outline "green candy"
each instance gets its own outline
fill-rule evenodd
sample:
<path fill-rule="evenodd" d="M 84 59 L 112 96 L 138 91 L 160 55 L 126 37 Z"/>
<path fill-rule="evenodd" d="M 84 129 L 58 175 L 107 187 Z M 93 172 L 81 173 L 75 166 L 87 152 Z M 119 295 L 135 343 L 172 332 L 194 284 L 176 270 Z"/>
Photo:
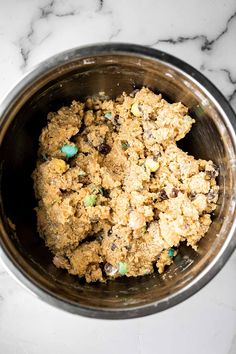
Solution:
<path fill-rule="evenodd" d="M 86 207 L 90 207 L 95 205 L 97 200 L 97 196 L 95 195 L 90 195 L 86 196 L 84 200 L 84 204 Z"/>
<path fill-rule="evenodd" d="M 172 258 L 174 256 L 174 252 L 175 252 L 173 248 L 170 248 L 168 251 L 168 256 Z"/>
<path fill-rule="evenodd" d="M 67 158 L 73 157 L 73 156 L 77 154 L 78 150 L 78 148 L 76 146 L 67 144 L 61 147 L 61 152 L 65 154 Z"/>
<path fill-rule="evenodd" d="M 123 275 L 127 273 L 127 264 L 124 262 L 119 262 L 119 273 Z"/>
<path fill-rule="evenodd" d="M 82 170 L 81 169 L 78 173 L 78 176 L 86 176 L 86 172 Z"/>
<path fill-rule="evenodd" d="M 130 147 L 129 146 L 128 142 L 123 141 L 122 143 L 121 141 L 121 146 L 122 150 L 126 150 Z"/>
<path fill-rule="evenodd" d="M 105 118 L 107 119 L 111 119 L 112 117 L 112 113 L 110 112 L 106 112 L 104 115 Z"/>
<path fill-rule="evenodd" d="M 188 115 L 185 115 L 184 118 L 186 121 L 191 122 L 192 122 L 192 118 Z"/>

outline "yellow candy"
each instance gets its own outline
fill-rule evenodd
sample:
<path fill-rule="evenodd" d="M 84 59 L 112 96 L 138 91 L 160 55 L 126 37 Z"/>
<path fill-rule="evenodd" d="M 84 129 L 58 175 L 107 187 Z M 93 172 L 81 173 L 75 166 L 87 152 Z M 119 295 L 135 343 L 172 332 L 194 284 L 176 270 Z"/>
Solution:
<path fill-rule="evenodd" d="M 68 167 L 64 160 L 60 159 L 56 159 L 55 157 L 54 162 L 55 169 L 59 172 L 64 173 L 66 170 L 67 172 Z"/>
<path fill-rule="evenodd" d="M 150 158 L 147 158 L 145 164 L 146 168 L 147 168 L 152 172 L 153 172 L 157 171 L 159 167 L 159 163 Z"/>
<path fill-rule="evenodd" d="M 143 116 L 142 115 L 142 112 L 140 111 L 138 103 L 137 102 L 133 104 L 131 108 L 131 112 L 134 116 L 139 117 Z"/>

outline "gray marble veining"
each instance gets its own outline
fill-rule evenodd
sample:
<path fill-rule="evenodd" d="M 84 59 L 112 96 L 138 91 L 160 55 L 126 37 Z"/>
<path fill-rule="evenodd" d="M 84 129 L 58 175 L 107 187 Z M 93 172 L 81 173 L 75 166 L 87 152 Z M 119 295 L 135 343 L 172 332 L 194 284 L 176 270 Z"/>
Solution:
<path fill-rule="evenodd" d="M 159 0 L 29 0 L 0 0 L 0 42 L 1 46 L 0 65 L 0 97 L 4 96 L 27 71 L 44 59 L 60 51 L 77 46 L 97 42 L 111 41 L 137 43 L 161 49 L 177 56 L 191 64 L 212 80 L 236 109 L 236 0 L 167 0 L 163 2 Z M 0 353 L 8 354 L 15 353 L 30 353 L 40 354 L 44 352 L 58 353 L 119 353 L 123 352 L 145 354 L 160 352 L 164 353 L 199 354 L 236 354 L 236 255 L 235 253 L 217 277 L 202 290 L 190 299 L 169 310 L 150 317 L 129 321 L 100 321 L 78 317 L 62 312 L 43 303 L 19 286 L 0 265 Z"/>

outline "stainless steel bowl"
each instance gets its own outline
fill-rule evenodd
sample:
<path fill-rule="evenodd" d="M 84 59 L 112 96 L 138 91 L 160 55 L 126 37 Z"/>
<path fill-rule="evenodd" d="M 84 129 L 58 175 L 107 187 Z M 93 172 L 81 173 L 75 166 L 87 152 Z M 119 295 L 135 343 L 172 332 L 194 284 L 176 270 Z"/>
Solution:
<path fill-rule="evenodd" d="M 219 271 L 230 256 L 236 246 L 235 227 L 236 167 L 235 162 L 236 140 L 235 135 L 236 117 L 225 98 L 204 76 L 187 64 L 163 52 L 130 44 L 99 44 L 92 46 L 73 49 L 55 56 L 42 63 L 20 82 L 6 98 L 0 108 L 0 153 L 1 169 L 0 216 L 1 220 L 0 233 L 1 258 L 9 270 L 19 281 L 45 301 L 60 308 L 78 314 L 91 317 L 116 319 L 138 317 L 154 313 L 168 308 L 188 298 L 211 280 Z M 205 238 L 201 240 L 197 254 L 191 248 L 182 245 L 173 265 L 161 276 L 156 274 L 134 279 L 125 278 L 104 284 L 87 284 L 61 270 L 55 268 L 52 263 L 52 256 L 36 233 L 36 217 L 33 209 L 36 204 L 34 197 L 31 174 L 35 166 L 38 137 L 41 129 L 46 123 L 46 114 L 69 102 L 74 98 L 81 99 L 102 91 L 112 98 L 124 91 L 129 92 L 144 85 L 161 94 L 170 101 L 182 101 L 190 110 L 191 114 L 197 121 L 189 135 L 180 143 L 181 147 L 198 158 L 211 159 L 220 167 L 220 196 L 217 209 L 213 217 L 213 222 Z M 16 230 L 12 227 L 11 222 L 16 225 Z"/>

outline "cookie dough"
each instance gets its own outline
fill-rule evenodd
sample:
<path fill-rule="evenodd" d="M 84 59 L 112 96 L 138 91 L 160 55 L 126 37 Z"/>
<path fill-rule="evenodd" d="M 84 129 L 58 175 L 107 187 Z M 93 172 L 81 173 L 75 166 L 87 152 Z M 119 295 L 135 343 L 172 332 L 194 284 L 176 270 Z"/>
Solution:
<path fill-rule="evenodd" d="M 33 174 L 35 194 L 39 204 L 36 209 L 39 233 L 54 255 L 53 262 L 56 267 L 64 268 L 71 274 L 84 277 L 87 282 L 102 281 L 123 276 L 140 276 L 152 273 L 156 269 L 162 274 L 166 265 L 170 265 L 178 251 L 178 246 L 184 241 L 196 250 L 198 242 L 206 233 L 211 223 L 210 213 L 215 209 L 218 196 L 218 187 L 216 181 L 218 169 L 211 161 L 197 160 L 177 147 L 176 142 L 181 139 L 189 132 L 194 121 L 188 114 L 188 109 L 181 103 L 169 103 L 159 95 L 155 94 L 146 87 L 129 94 L 124 93 L 115 100 L 87 99 L 85 103 L 73 101 L 70 107 L 62 107 L 58 112 L 48 113 L 48 123 L 40 135 L 37 166 Z"/>

